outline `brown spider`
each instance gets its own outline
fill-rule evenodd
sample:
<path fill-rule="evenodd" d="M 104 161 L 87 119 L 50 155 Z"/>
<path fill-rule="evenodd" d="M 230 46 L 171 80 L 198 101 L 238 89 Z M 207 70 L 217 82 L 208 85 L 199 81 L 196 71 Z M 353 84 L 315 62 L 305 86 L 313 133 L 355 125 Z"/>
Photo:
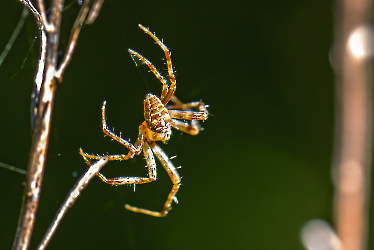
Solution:
<path fill-rule="evenodd" d="M 106 103 L 105 100 L 102 107 L 102 128 L 104 133 L 108 136 L 117 141 L 130 150 L 127 154 L 119 155 L 108 155 L 109 160 L 127 160 L 138 154 L 143 150 L 148 169 L 148 177 L 120 177 L 108 179 L 100 173 L 97 174 L 105 183 L 113 185 L 136 184 L 148 183 L 156 180 L 157 176 L 154 154 L 161 163 L 171 179 L 173 186 L 161 212 L 156 212 L 131 206 L 127 204 L 125 206 L 128 210 L 158 217 L 162 217 L 166 215 L 171 208 L 172 201 L 177 202 L 176 194 L 181 184 L 181 179 L 176 169 L 169 158 L 164 152 L 155 142 L 158 141 L 167 142 L 170 138 L 172 126 L 176 129 L 196 136 L 200 130 L 198 120 L 205 120 L 209 117 L 205 105 L 201 101 L 184 104 L 177 99 L 174 95 L 176 88 L 176 80 L 174 74 L 169 50 L 159 39 L 146 28 L 139 24 L 139 27 L 146 33 L 151 36 L 165 53 L 169 77 L 171 84 L 169 87 L 165 79 L 157 70 L 151 62 L 138 53 L 130 49 L 127 51 L 132 55 L 140 59 L 143 63 L 147 65 L 154 74 L 162 83 L 162 92 L 160 98 L 152 94 L 148 94 L 144 102 L 144 114 L 145 120 L 139 127 L 139 134 L 135 143 L 133 144 L 110 131 L 106 123 L 105 107 Z M 93 159 L 97 160 L 102 157 L 85 153 L 80 148 L 80 153 L 83 157 L 88 165 L 91 164 L 88 159 Z M 173 102 L 174 106 L 166 106 L 169 101 Z M 191 123 L 184 122 L 178 120 L 191 120 Z M 200 111 L 191 111 L 191 108 L 196 108 Z"/>

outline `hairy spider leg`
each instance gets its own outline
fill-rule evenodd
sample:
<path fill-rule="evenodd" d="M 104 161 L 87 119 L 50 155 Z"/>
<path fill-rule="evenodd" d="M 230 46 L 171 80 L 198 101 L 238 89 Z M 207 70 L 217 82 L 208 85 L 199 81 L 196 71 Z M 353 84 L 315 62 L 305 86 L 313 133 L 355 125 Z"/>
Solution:
<path fill-rule="evenodd" d="M 176 197 L 176 193 L 177 193 L 181 184 L 181 179 L 176 169 L 168 157 L 162 149 L 154 142 L 150 142 L 150 147 L 156 156 L 163 166 L 165 170 L 168 174 L 173 184 L 173 186 L 164 205 L 163 209 L 159 212 L 152 211 L 144 209 L 131 206 L 127 204 L 125 205 L 126 209 L 134 212 L 141 213 L 157 217 L 163 217 L 167 215 L 171 207 L 172 202 L 179 203 Z"/>
<path fill-rule="evenodd" d="M 142 150 L 144 150 L 145 160 L 146 158 L 148 169 L 148 178 L 142 177 L 119 177 L 111 179 L 107 179 L 103 174 L 99 173 L 96 174 L 102 181 L 108 184 L 115 185 L 136 184 L 141 184 L 148 183 L 152 181 L 156 180 L 157 176 L 156 167 L 155 161 L 152 153 L 150 150 L 148 145 Z M 85 153 L 80 148 L 80 153 L 84 159 L 87 165 L 90 166 L 92 165 L 90 161 L 87 158 Z"/>
<path fill-rule="evenodd" d="M 170 101 L 174 103 L 174 105 L 169 105 L 166 107 L 170 110 L 171 109 L 180 109 L 186 111 L 191 111 L 191 108 L 194 107 L 198 107 L 199 111 L 202 112 L 206 113 L 207 118 L 209 113 L 206 108 L 207 106 L 203 103 L 201 101 L 199 102 L 193 102 L 185 104 L 180 101 L 175 95 L 173 95 L 170 100 Z M 199 122 L 198 120 L 191 120 L 191 124 L 195 126 L 198 126 Z"/>
<path fill-rule="evenodd" d="M 80 147 L 80 153 L 84 159 L 87 165 L 90 166 L 92 165 L 90 161 L 87 159 L 86 155 L 82 150 Z M 106 179 L 105 176 L 104 176 L 100 173 L 99 172 L 96 174 L 102 181 L 106 182 L 103 180 Z"/>
<path fill-rule="evenodd" d="M 176 108 L 176 106 L 174 106 L 168 107 L 169 115 L 170 113 L 171 118 L 189 120 L 206 120 L 208 117 L 208 113 L 206 109 L 205 104 L 201 102 L 191 102 L 193 103 L 184 104 L 184 106 L 189 107 L 195 107 L 199 108 L 200 111 L 189 111 L 169 109 L 172 108 Z"/>
<path fill-rule="evenodd" d="M 100 172 L 98 175 L 102 181 L 108 184 L 115 185 L 115 186 L 120 185 L 139 184 L 143 184 L 151 182 L 156 180 L 157 178 L 157 173 L 156 164 L 152 151 L 149 146 L 148 143 L 145 142 L 143 147 L 143 151 L 146 161 L 148 169 L 148 177 L 118 177 L 110 179 L 108 179 L 103 175 Z"/>
<path fill-rule="evenodd" d="M 139 134 L 137 139 L 134 145 L 129 142 L 126 140 L 116 135 L 111 131 L 109 129 L 106 123 L 106 118 L 105 111 L 106 101 L 104 101 L 102 108 L 102 126 L 103 132 L 114 140 L 117 141 L 129 149 L 129 153 L 125 155 L 126 154 L 120 155 L 107 155 L 108 159 L 113 161 L 114 160 L 126 160 L 131 158 L 135 155 L 139 155 L 141 151 L 144 143 L 143 129 L 142 124 L 139 128 Z M 80 153 L 81 155 L 90 159 L 100 159 L 102 156 L 91 155 L 83 152 L 81 148 Z"/>
<path fill-rule="evenodd" d="M 168 87 L 166 79 L 162 76 L 151 62 L 137 52 L 131 49 L 127 49 L 130 54 L 135 56 L 140 59 L 143 63 L 147 65 L 154 74 L 162 84 L 162 90 L 161 99 L 165 97 L 169 90 Z"/>
<path fill-rule="evenodd" d="M 172 121 L 171 126 L 180 131 L 193 135 L 197 135 L 200 131 L 200 124 L 199 126 L 198 120 L 206 120 L 208 115 L 207 112 L 188 111 L 174 110 L 169 110 L 169 113 L 172 119 Z M 191 120 L 191 123 L 183 122 L 178 120 Z"/>
<path fill-rule="evenodd" d="M 197 135 L 200 131 L 199 120 L 206 120 L 208 117 L 208 112 L 204 103 L 200 101 L 201 102 L 193 102 L 184 104 L 178 99 L 173 94 L 171 101 L 176 105 L 167 106 L 169 114 L 172 118 L 172 127 L 183 132 L 193 135 Z M 184 122 L 176 120 L 176 119 L 183 120 L 191 120 L 191 124 Z M 191 111 L 191 108 L 198 108 L 199 111 Z M 181 110 L 170 110 L 172 109 L 183 109 Z"/>
<path fill-rule="evenodd" d="M 171 60 L 171 54 L 169 50 L 164 44 L 164 43 L 160 41 L 157 37 L 146 28 L 140 24 L 139 23 L 139 27 L 146 33 L 153 38 L 160 47 L 164 52 L 166 59 L 168 71 L 169 78 L 171 83 L 168 93 L 164 96 L 161 96 L 161 100 L 164 105 L 168 103 L 170 99 L 173 95 L 176 89 L 176 79 L 173 70 L 173 68 Z"/>

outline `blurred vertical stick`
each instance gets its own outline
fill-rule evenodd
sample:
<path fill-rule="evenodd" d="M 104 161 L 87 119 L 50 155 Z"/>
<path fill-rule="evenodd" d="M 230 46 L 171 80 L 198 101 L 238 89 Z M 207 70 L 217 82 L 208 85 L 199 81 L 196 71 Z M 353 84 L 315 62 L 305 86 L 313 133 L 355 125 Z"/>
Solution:
<path fill-rule="evenodd" d="M 335 188 L 335 220 L 337 233 L 344 250 L 362 250 L 367 248 L 368 214 L 372 149 L 372 61 L 372 29 L 369 25 L 371 17 L 372 4 L 370 0 L 337 0 L 335 14 L 335 39 L 333 63 L 336 76 L 336 120 L 334 161 L 332 170 Z"/>

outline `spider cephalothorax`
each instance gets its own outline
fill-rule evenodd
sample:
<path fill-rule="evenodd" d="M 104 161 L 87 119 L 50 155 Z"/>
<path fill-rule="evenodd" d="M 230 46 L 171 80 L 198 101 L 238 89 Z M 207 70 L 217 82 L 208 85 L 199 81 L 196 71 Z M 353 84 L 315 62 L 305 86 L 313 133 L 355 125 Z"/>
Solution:
<path fill-rule="evenodd" d="M 177 99 L 174 95 L 176 88 L 176 82 L 171 61 L 169 50 L 159 39 L 146 28 L 139 24 L 139 26 L 142 30 L 153 38 L 165 53 L 168 70 L 169 79 L 171 83 L 169 87 L 164 78 L 156 69 L 151 62 L 138 53 L 130 49 L 128 50 L 131 55 L 136 57 L 149 67 L 154 74 L 162 83 L 162 92 L 160 98 L 152 94 L 148 94 L 144 102 L 144 116 L 145 120 L 139 127 L 139 134 L 135 143 L 133 144 L 112 132 L 107 126 L 105 112 L 106 104 L 105 100 L 102 109 L 102 127 L 103 131 L 106 135 L 119 142 L 130 150 L 128 153 L 123 155 L 108 155 L 108 160 L 126 160 L 133 157 L 143 151 L 148 168 L 148 177 L 120 177 L 108 179 L 100 173 L 98 175 L 104 182 L 112 185 L 137 184 L 142 184 L 151 182 L 156 180 L 157 176 L 154 154 L 161 163 L 174 184 L 165 203 L 163 208 L 160 212 L 156 212 L 127 205 L 125 207 L 132 211 L 159 217 L 167 215 L 173 201 L 177 203 L 176 193 L 179 190 L 181 179 L 176 169 L 169 158 L 164 152 L 156 143 L 156 141 L 166 142 L 170 139 L 171 131 L 171 127 L 195 136 L 201 130 L 197 120 L 205 120 L 209 117 L 205 104 L 201 102 L 195 102 L 184 104 Z M 100 156 L 84 153 L 81 148 L 80 152 L 89 166 L 90 164 L 89 159 L 100 159 Z M 166 106 L 170 100 L 175 105 Z M 198 111 L 191 111 L 192 108 L 198 109 Z M 190 120 L 190 123 L 185 122 L 184 120 Z"/>

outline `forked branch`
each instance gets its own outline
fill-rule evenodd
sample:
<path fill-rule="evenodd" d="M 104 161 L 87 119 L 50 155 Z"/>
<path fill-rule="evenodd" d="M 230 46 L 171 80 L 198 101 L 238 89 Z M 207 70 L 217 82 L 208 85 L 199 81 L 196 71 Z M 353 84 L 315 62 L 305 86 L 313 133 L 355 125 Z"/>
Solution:
<path fill-rule="evenodd" d="M 56 88 L 58 83 L 62 81 L 62 75 L 69 62 L 79 35 L 80 25 L 74 25 L 68 47 L 69 49 L 65 56 L 67 58 L 61 66 L 58 74 L 58 64 L 57 60 L 62 12 L 64 0 L 52 0 L 50 19 L 49 21 L 47 17 L 43 0 L 37 0 L 38 9 L 36 9 L 30 0 L 19 0 L 28 7 L 33 14 L 40 32 L 40 55 L 35 80 L 35 84 L 31 102 L 31 112 L 33 133 L 33 137 L 28 166 L 28 172 L 24 205 L 21 211 L 21 216 L 13 245 L 13 249 L 27 249 L 30 243 L 41 191 L 43 176 L 48 146 L 52 113 Z M 77 18 L 79 24 L 85 19 L 91 0 L 85 0 L 80 13 Z M 98 8 L 96 0 L 96 8 Z"/>

